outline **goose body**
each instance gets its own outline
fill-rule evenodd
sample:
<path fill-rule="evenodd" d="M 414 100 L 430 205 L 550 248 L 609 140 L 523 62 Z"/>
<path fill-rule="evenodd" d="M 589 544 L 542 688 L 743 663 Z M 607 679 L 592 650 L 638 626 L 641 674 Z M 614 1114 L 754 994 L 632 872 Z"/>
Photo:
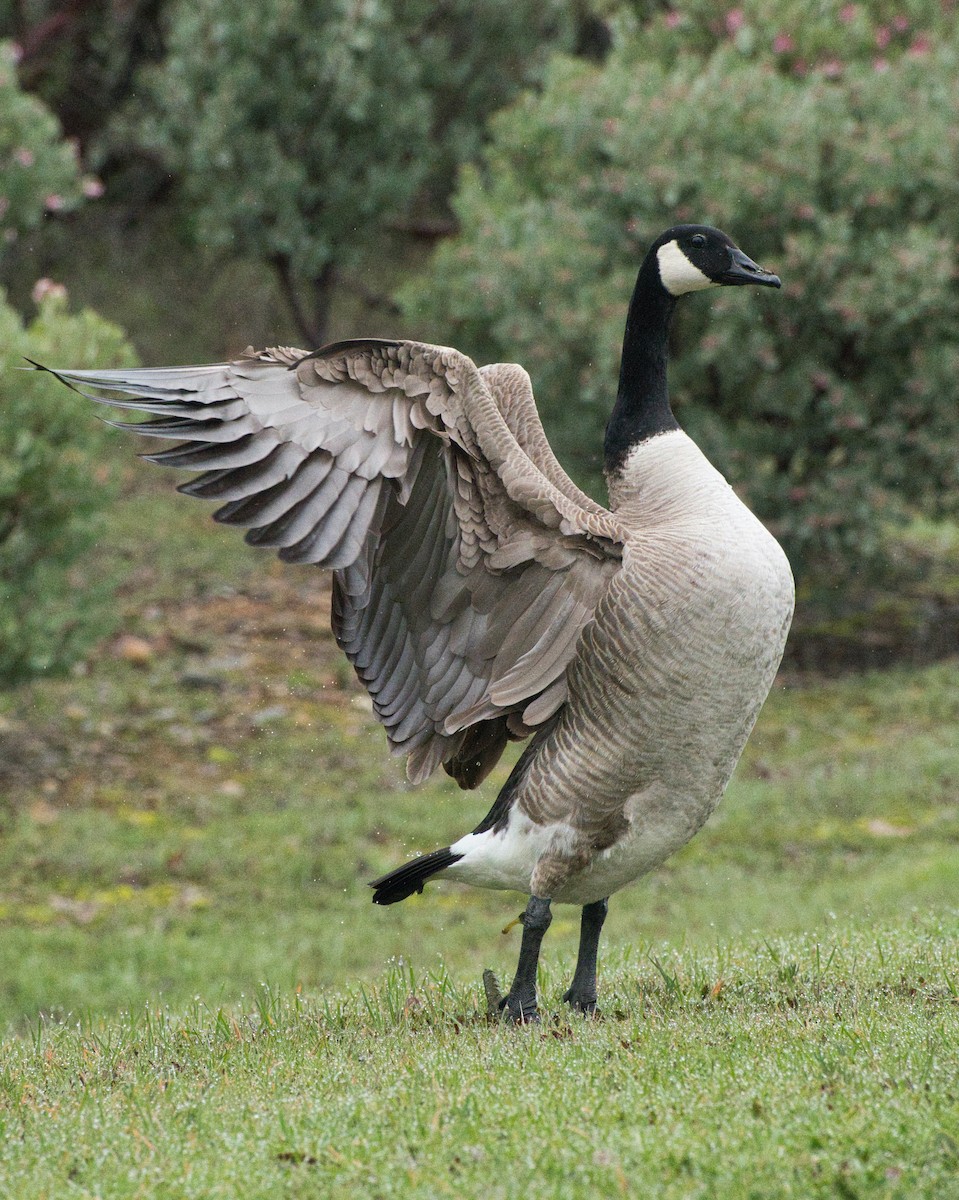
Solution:
<path fill-rule="evenodd" d="M 123 427 L 179 443 L 151 460 L 201 473 L 180 490 L 220 502 L 217 520 L 248 526 L 247 541 L 276 548 L 283 559 L 325 566 L 334 572 L 333 633 L 368 690 L 394 753 L 405 754 L 409 779 L 420 782 L 441 764 L 464 788 L 478 785 L 512 740 L 531 739 L 485 820 L 456 843 L 413 860 L 374 883 L 374 902 L 388 905 L 421 890 L 431 875 L 529 894 L 519 965 L 504 1007 L 514 1021 L 536 1018 L 535 968 L 552 901 L 583 905 L 581 949 L 568 1001 L 586 1012 L 596 1004 L 596 952 L 608 896 L 659 864 L 697 832 L 720 799 L 778 668 L 792 612 L 793 580 L 781 548 L 674 421 L 666 387 L 667 334 L 675 302 L 683 293 L 729 284 L 780 285 L 718 231 L 704 226 L 676 226 L 656 239 L 640 269 L 627 321 L 619 388 L 604 443 L 611 507 L 590 500 L 566 475 L 547 443 L 525 370 L 511 363 L 482 367 L 453 349 L 414 342 L 364 339 L 333 344 L 311 354 L 279 347 L 215 366 L 106 371 L 54 371 L 60 379 L 105 403 L 152 413 L 159 419 Z"/>
<path fill-rule="evenodd" d="M 792 613 L 794 584 L 783 550 L 685 434 L 671 430 L 638 446 L 613 488 L 613 509 L 627 531 L 621 570 L 610 580 L 567 672 L 569 696 L 550 731 L 521 766 L 511 807 L 500 827 L 467 836 L 450 848 L 463 858 L 447 870 L 448 877 L 485 886 L 502 887 L 582 905 L 606 898 L 662 862 L 697 832 L 720 800 L 777 671 Z M 569 859 L 583 863 L 577 870 L 567 871 Z"/>

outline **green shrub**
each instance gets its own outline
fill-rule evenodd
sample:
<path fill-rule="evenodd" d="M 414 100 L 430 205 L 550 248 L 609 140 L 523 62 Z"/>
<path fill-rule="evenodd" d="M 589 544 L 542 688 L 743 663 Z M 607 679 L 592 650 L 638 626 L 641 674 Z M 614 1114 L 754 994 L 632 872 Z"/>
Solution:
<path fill-rule="evenodd" d="M 959 65 L 955 20 L 929 1 L 912 3 L 899 52 L 874 59 L 885 34 L 864 5 L 818 4 L 806 35 L 793 0 L 758 1 L 741 8 L 732 37 L 715 7 L 693 2 L 624 36 L 603 68 L 557 59 L 542 91 L 497 118 L 483 168 L 464 173 L 456 202 L 463 234 L 442 247 L 430 268 L 403 296 L 408 318 L 426 335 L 457 344 L 482 360 L 517 359 L 529 367 L 555 443 L 582 481 L 597 486 L 603 426 L 614 396 L 624 314 L 639 261 L 649 240 L 674 221 L 703 221 L 723 227 L 754 257 L 783 275 L 784 294 L 710 293 L 679 306 L 671 384 L 678 418 L 783 540 L 806 594 L 840 601 L 856 583 L 888 571 L 885 530 L 916 512 L 938 517 L 959 510 L 959 275 L 956 258 L 956 215 L 959 210 Z M 812 42 L 800 68 L 782 66 L 776 14 L 795 16 L 795 37 L 820 38 L 831 29 L 830 56 Z M 750 21 L 766 40 L 739 37 Z"/>
<path fill-rule="evenodd" d="M 54 383 L 49 376 L 18 370 L 28 358 L 52 365 L 125 365 L 135 359 L 120 330 L 90 312 L 69 315 L 64 298 L 54 287 L 42 301 L 36 319 L 26 326 L 9 306 L 0 301 L 0 684 L 8 685 L 40 673 L 61 671 L 69 667 L 111 625 L 110 580 L 96 578 L 84 557 L 96 539 L 99 514 L 112 495 L 114 484 L 109 430 L 94 418 L 89 403 Z"/>
<path fill-rule="evenodd" d="M 0 295 L 0 684 L 8 684 L 41 672 L 64 670 L 108 626 L 107 581 L 94 579 L 83 567 L 83 556 L 95 539 L 98 513 L 112 492 L 106 429 L 81 407 L 80 401 L 46 377 L 17 370 L 27 357 L 52 365 L 130 363 L 134 358 L 120 331 L 90 312 L 70 316 L 62 288 L 42 280 L 35 289 L 40 312 L 28 326 Z M 62 139 L 57 121 L 38 100 L 21 92 L 15 77 L 15 56 L 10 46 L 0 43 L 0 249 L 37 226 L 45 216 L 74 208 L 94 181 L 82 181 L 74 147 Z"/>
<path fill-rule="evenodd" d="M 477 151 L 485 117 L 541 72 L 548 46 L 569 43 L 572 24 L 564 0 L 451 0 L 440 7 L 427 0 L 396 0 L 389 4 L 348 0 L 274 0 L 253 6 L 245 0 L 193 0 L 173 6 L 167 56 L 143 77 L 151 115 L 130 114 L 134 135 L 155 149 L 178 177 L 180 197 L 197 241 L 260 259 L 276 268 L 304 337 L 317 343 L 325 339 L 335 275 L 378 259 L 390 228 L 404 219 L 425 190 L 445 199 L 458 163 Z"/>
<path fill-rule="evenodd" d="M 41 102 L 21 90 L 16 78 L 14 51 L 8 43 L 0 42 L 0 252 L 24 233 L 37 226 L 47 213 L 66 212 L 82 201 L 83 186 L 74 146 L 62 139 L 57 121 Z M 95 181 L 87 181 L 88 188 Z"/>
<path fill-rule="evenodd" d="M 720 45 L 732 45 L 741 57 L 764 62 L 785 73 L 800 76 L 817 71 L 836 78 L 852 60 L 883 67 L 905 55 L 922 56 L 932 39 L 941 42 L 955 36 L 955 19 L 952 0 L 777 0 L 732 0 L 722 7 L 713 0 L 680 0 L 670 5 L 663 4 L 655 18 L 646 22 L 641 32 L 644 53 L 665 65 L 672 65 L 683 55 L 707 56 Z M 649 0 L 632 0 L 631 8 L 645 18 Z"/>

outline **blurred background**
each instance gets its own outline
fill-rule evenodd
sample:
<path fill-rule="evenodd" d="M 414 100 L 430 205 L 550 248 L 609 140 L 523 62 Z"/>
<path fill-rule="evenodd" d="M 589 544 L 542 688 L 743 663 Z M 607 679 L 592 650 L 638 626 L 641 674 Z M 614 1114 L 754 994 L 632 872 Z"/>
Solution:
<path fill-rule="evenodd" d="M 497 782 L 465 798 L 442 781 L 409 793 L 329 635 L 327 582 L 256 555 L 132 455 L 131 446 L 49 377 L 18 372 L 24 358 L 64 366 L 217 361 L 253 345 L 316 346 L 337 337 L 408 335 L 528 367 L 553 446 L 576 479 L 601 500 L 601 433 L 614 394 L 625 309 L 645 245 L 677 220 L 714 223 L 785 280 L 782 295 L 708 295 L 680 308 L 671 381 L 678 419 L 785 545 L 798 579 L 799 609 L 783 677 L 720 816 L 696 842 L 625 903 L 611 937 L 716 936 L 742 928 L 808 926 L 847 904 L 888 912 L 955 894 L 959 806 L 954 657 L 959 644 L 959 21 L 954 0 L 805 1 L 507 0 L 0 0 L 0 592 L 0 1018 L 121 1005 L 214 987 L 231 996 L 262 979 L 318 985 L 380 968 L 405 947 L 471 964 L 509 900 L 442 889 L 385 916 L 371 912 L 362 881 L 471 827 L 485 812 Z"/>

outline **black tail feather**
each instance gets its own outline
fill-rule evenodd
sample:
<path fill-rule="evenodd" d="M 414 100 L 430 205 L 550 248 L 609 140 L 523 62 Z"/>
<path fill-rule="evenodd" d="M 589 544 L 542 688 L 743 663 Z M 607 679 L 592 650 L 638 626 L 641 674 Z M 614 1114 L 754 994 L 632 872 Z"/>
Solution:
<path fill-rule="evenodd" d="M 431 876 L 449 867 L 461 859 L 462 855 L 452 853 L 449 846 L 414 859 L 369 884 L 374 890 L 373 903 L 383 905 L 389 905 L 400 901 L 415 893 L 422 893 L 425 883 Z"/>

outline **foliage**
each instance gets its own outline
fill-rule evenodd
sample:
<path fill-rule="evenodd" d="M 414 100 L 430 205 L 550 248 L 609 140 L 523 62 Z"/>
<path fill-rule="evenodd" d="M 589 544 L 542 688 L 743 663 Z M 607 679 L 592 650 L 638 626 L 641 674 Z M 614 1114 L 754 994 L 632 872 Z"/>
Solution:
<path fill-rule="evenodd" d="M 40 223 L 46 214 L 67 211 L 81 202 L 83 185 L 74 148 L 62 139 L 57 121 L 38 100 L 24 93 L 17 82 L 14 50 L 9 44 L 0 42 L 0 251 Z"/>
<path fill-rule="evenodd" d="M 70 316 L 61 289 L 52 286 L 41 302 L 38 315 L 26 328 L 8 305 L 0 305 L 0 683 L 9 684 L 38 673 L 61 671 L 73 663 L 109 624 L 109 580 L 92 578 L 82 563 L 96 536 L 98 514 L 113 492 L 106 430 L 85 411 L 78 417 L 78 401 L 46 377 L 17 370 L 27 358 L 45 363 L 91 365 L 129 364 L 133 357 L 119 330 L 90 312 Z"/>
<path fill-rule="evenodd" d="M 78 140 L 86 153 L 135 84 L 136 68 L 142 61 L 158 56 L 161 50 L 160 19 L 168 0 L 28 0 L 0 0 L 0 36 L 12 39 L 18 48 L 18 72 L 21 85 L 45 103 L 56 115 L 67 135 Z"/>
<path fill-rule="evenodd" d="M 630 0 L 629 6 L 644 22 L 642 33 L 644 53 L 668 66 L 690 53 L 705 57 L 722 45 L 730 43 L 743 58 L 759 61 L 800 78 L 818 71 L 831 78 L 840 77 L 851 60 L 868 63 L 881 70 L 904 55 L 923 56 L 934 41 L 950 40 L 955 34 L 955 17 L 951 0 L 870 0 L 863 2 L 844 0 L 818 0 L 814 5 L 805 0 L 731 0 L 728 6 L 719 6 L 712 0 L 679 0 L 659 6 L 663 10 L 650 19 L 648 0 Z"/>
<path fill-rule="evenodd" d="M 447 193 L 459 161 L 476 153 L 484 118 L 540 73 L 548 49 L 569 39 L 563 0 L 497 0 L 480 6 L 457 0 L 438 8 L 425 0 L 301 0 L 250 5 L 242 0 L 195 0 L 177 5 L 170 29 L 168 55 L 152 76 L 154 115 L 140 135 L 162 153 L 181 182 L 183 200 L 201 243 L 266 260 L 279 270 L 306 336 L 322 341 L 335 271 L 349 270 L 381 248 L 388 224 L 402 219 L 425 187 Z"/>
<path fill-rule="evenodd" d="M 812 50 L 804 74 L 776 69 L 776 50 L 718 36 L 694 55 L 687 30 L 661 17 L 624 38 L 602 70 L 564 59 L 554 62 L 542 95 L 527 98 L 497 118 L 483 169 L 466 172 L 455 203 L 464 233 L 442 247 L 427 273 L 404 294 L 407 312 L 426 336 L 456 344 L 484 359 L 515 359 L 529 366 L 556 442 L 579 475 L 596 482 L 602 428 L 614 391 L 625 304 L 644 245 L 674 220 L 706 221 L 727 229 L 752 257 L 777 269 L 785 280 L 784 295 L 725 292 L 684 301 L 679 309 L 671 381 L 679 419 L 783 539 L 800 579 L 821 596 L 844 593 L 858 574 L 885 569 L 882 528 L 914 511 L 954 514 L 959 503 L 956 445 L 959 437 L 959 294 L 954 217 L 959 199 L 959 76 L 956 38 L 917 32 L 899 57 L 862 61 L 864 7 L 845 25 L 835 5 L 823 5 L 832 14 L 832 61 L 821 65 Z M 775 11 L 797 17 L 797 4 L 748 5 L 776 30 Z"/>

